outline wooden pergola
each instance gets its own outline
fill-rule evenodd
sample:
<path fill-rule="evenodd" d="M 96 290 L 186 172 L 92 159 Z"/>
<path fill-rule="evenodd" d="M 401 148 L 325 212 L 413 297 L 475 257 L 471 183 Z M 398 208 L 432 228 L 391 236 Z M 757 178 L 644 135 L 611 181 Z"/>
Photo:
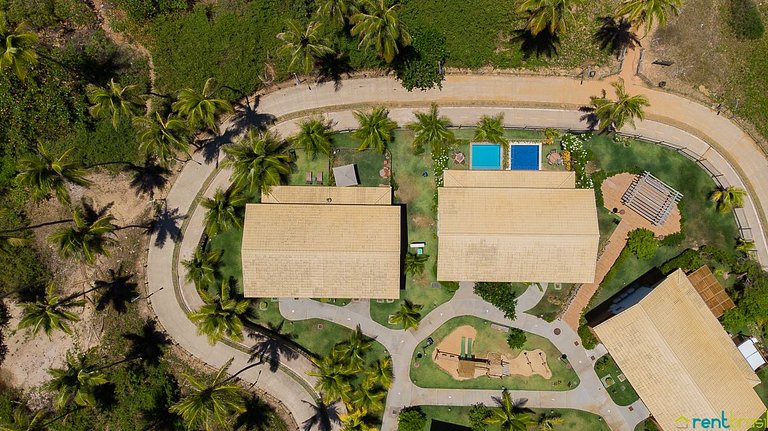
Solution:
<path fill-rule="evenodd" d="M 634 180 L 622 197 L 622 203 L 642 216 L 657 226 L 663 225 L 683 195 L 646 171 Z"/>

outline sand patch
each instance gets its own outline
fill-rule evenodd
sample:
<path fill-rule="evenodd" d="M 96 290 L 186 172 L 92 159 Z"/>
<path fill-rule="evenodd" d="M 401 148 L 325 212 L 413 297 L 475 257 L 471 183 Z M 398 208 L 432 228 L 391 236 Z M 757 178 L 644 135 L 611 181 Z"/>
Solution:
<path fill-rule="evenodd" d="M 510 349 L 506 348 L 501 351 L 490 350 L 491 346 L 476 345 L 477 335 L 477 330 L 469 325 L 464 325 L 457 328 L 437 344 L 432 356 L 433 361 L 456 380 L 467 380 L 483 376 L 498 378 L 514 375 L 527 377 L 537 375 L 549 380 L 553 375 L 547 363 L 546 353 L 539 349 L 528 351 L 523 351 L 516 355 Z"/>

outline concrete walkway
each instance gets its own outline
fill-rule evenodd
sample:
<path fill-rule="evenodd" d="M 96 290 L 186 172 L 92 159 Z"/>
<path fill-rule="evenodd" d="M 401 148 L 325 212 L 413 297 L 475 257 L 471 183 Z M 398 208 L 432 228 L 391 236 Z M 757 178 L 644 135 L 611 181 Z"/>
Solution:
<path fill-rule="evenodd" d="M 383 431 L 394 431 L 397 426 L 397 414 L 401 408 L 412 405 L 469 405 L 480 403 L 495 405 L 494 397 L 500 397 L 500 390 L 452 389 L 429 389 L 416 386 L 410 379 L 410 366 L 413 353 L 425 339 L 446 322 L 454 317 L 471 315 L 502 325 L 516 327 L 549 339 L 559 350 L 567 355 L 570 363 L 580 379 L 580 384 L 574 389 L 567 391 L 510 390 L 510 395 L 515 399 L 525 399 L 527 407 L 544 408 L 568 408 L 589 411 L 601 416 L 612 429 L 618 431 L 632 431 L 635 425 L 648 416 L 648 411 L 639 400 L 629 408 L 615 405 L 594 372 L 594 361 L 579 344 L 579 339 L 576 333 L 560 321 L 550 323 L 523 312 L 539 302 L 543 296 L 543 291 L 532 285 L 519 299 L 516 320 L 505 319 L 504 313 L 476 296 L 473 291 L 473 283 L 461 283 L 459 289 L 451 300 L 439 306 L 424 318 L 417 329 L 406 331 L 389 329 L 373 321 L 367 311 L 363 312 L 309 300 L 280 300 L 280 312 L 289 319 L 298 320 L 317 318 L 331 321 L 350 328 L 360 325 L 362 331 L 384 345 L 393 358 L 394 383 L 388 392 L 387 405 L 382 426 Z"/>
<path fill-rule="evenodd" d="M 222 126 L 222 135 L 230 139 L 243 132 L 245 127 L 271 117 L 277 120 L 273 127 L 285 135 L 295 132 L 298 119 L 311 115 L 323 115 L 334 121 L 339 129 L 355 127 L 351 111 L 379 104 L 391 107 L 392 117 L 402 125 L 413 119 L 413 108 L 426 109 L 433 100 L 455 124 L 472 125 L 484 114 L 504 113 L 506 126 L 526 127 L 584 128 L 577 109 L 604 88 L 610 90 L 608 82 L 588 81 L 580 86 L 578 80 L 560 77 L 483 76 L 452 75 L 447 77 L 442 90 L 407 92 L 392 78 L 370 78 L 345 81 L 337 92 L 332 84 L 323 84 L 310 91 L 303 86 L 286 88 L 263 96 L 252 106 L 259 114 L 233 118 Z M 653 141 L 663 141 L 698 157 L 703 165 L 712 167 L 723 174 L 717 178 L 722 184 L 743 187 L 750 192 L 742 214 L 751 227 L 761 263 L 768 264 L 768 250 L 763 229 L 768 198 L 768 189 L 756 186 L 768 183 L 768 162 L 752 140 L 734 124 L 705 106 L 659 90 L 646 88 L 632 81 L 627 86 L 628 93 L 645 93 L 651 101 L 647 120 L 638 123 L 637 135 Z M 234 356 L 233 372 L 246 364 L 248 355 L 239 348 L 223 344 L 209 346 L 205 337 L 197 336 L 194 325 L 187 319 L 185 310 L 197 300 L 178 284 L 177 257 L 181 250 L 172 238 L 162 242 L 162 234 L 154 234 L 148 254 L 147 278 L 151 304 L 163 327 L 178 345 L 199 359 L 216 368 Z M 573 344 L 576 336 L 566 324 L 556 323 L 563 333 L 557 338 L 551 338 L 553 326 L 522 313 L 518 320 L 508 323 L 533 331 L 540 330 L 572 359 L 586 392 L 576 397 L 566 397 L 565 402 L 583 403 L 597 394 L 599 405 L 583 406 L 602 413 L 613 429 L 626 429 L 644 414 L 644 409 L 616 410 L 599 395 L 602 387 L 596 377 L 590 381 L 591 361 L 584 350 Z M 196 163 L 187 163 L 166 197 L 167 211 L 185 217 L 184 236 L 195 242 L 202 232 L 200 216 L 191 211 L 198 192 L 211 193 L 208 184 L 226 181 L 212 176 L 218 163 L 205 163 L 200 156 L 195 156 Z M 244 380 L 256 382 L 256 387 L 281 399 L 299 423 L 310 416 L 311 410 L 303 401 L 315 396 L 308 387 L 312 382 L 303 372 L 307 364 L 299 360 L 272 374 L 258 366 L 243 374 Z M 398 382 L 389 395 L 386 423 L 392 429 L 392 408 L 413 400 L 451 401 L 454 395 L 440 395 L 448 391 L 423 391 L 402 383 L 412 350 L 394 348 L 390 352 L 396 360 Z M 365 324 L 364 332 L 375 335 L 380 332 L 387 346 L 417 342 L 415 336 L 366 323 L 365 314 L 349 315 L 345 308 L 336 318 L 351 324 Z M 503 323 L 503 316 L 496 316 L 486 303 L 467 297 L 472 310 L 485 312 L 489 319 Z M 430 318 L 438 322 L 453 305 L 445 305 L 445 309 L 432 311 L 421 325 L 430 329 Z M 301 313 L 300 305 L 289 302 L 280 305 L 286 312 Z M 467 304 L 462 304 L 459 310 L 469 310 Z M 477 392 L 479 398 L 490 395 Z"/>
<path fill-rule="evenodd" d="M 616 228 L 609 238 L 603 251 L 599 257 L 596 266 L 595 282 L 581 285 L 576 294 L 570 302 L 562 318 L 567 325 L 575 331 L 578 327 L 582 312 L 588 305 L 592 297 L 597 291 L 600 284 L 618 257 L 625 246 L 628 233 L 635 228 L 631 224 L 622 220 Z"/>

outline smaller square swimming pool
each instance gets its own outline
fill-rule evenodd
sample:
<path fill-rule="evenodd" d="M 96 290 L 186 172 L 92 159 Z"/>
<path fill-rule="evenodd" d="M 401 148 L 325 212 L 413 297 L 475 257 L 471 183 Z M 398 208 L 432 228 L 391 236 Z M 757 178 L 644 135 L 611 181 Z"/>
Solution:
<path fill-rule="evenodd" d="M 509 158 L 511 170 L 540 170 L 541 159 L 540 148 L 540 144 L 534 143 L 512 143 L 510 146 L 510 154 Z"/>
<path fill-rule="evenodd" d="M 471 169 L 476 170 L 501 170 L 502 164 L 502 153 L 500 144 L 478 143 L 472 143 L 470 151 L 470 161 Z"/>

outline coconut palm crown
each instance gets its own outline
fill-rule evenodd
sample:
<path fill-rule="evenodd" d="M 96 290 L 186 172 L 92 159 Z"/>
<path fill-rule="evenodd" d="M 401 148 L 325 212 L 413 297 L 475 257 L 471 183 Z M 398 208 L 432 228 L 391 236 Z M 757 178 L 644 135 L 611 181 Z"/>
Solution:
<path fill-rule="evenodd" d="M 132 118 L 143 109 L 143 104 L 138 92 L 138 85 L 129 85 L 123 86 L 111 79 L 104 88 L 93 85 L 89 85 L 87 89 L 87 96 L 90 103 L 89 114 L 95 118 L 109 118 L 114 129 L 116 129 L 121 119 L 128 119 Z"/>
<path fill-rule="evenodd" d="M 576 0 L 523 0 L 517 7 L 518 13 L 527 13 L 528 17 L 525 28 L 534 36 L 546 30 L 551 35 L 559 35 L 566 32 L 569 24 L 573 18 L 571 8 L 576 2 Z"/>
<path fill-rule="evenodd" d="M 18 329 L 28 329 L 32 335 L 36 335 L 41 330 L 50 338 L 54 330 L 60 330 L 68 334 L 72 334 L 72 330 L 68 323 L 72 322 L 76 322 L 80 320 L 79 316 L 68 309 L 83 306 L 85 301 L 76 301 L 71 299 L 63 298 L 57 294 L 55 284 L 51 282 L 46 287 L 44 298 L 43 297 L 31 302 L 26 302 L 21 304 L 23 310 L 21 319 L 18 324 Z"/>
<path fill-rule="evenodd" d="M 54 193 L 59 202 L 66 205 L 70 203 L 68 185 L 76 185 L 84 187 L 91 185 L 90 181 L 86 179 L 86 172 L 79 163 L 68 160 L 75 148 L 70 148 L 58 157 L 52 156 L 41 142 L 37 148 L 36 154 L 23 157 L 19 160 L 17 180 L 30 191 L 32 198 L 37 201 L 44 199 Z"/>
<path fill-rule="evenodd" d="M 307 75 L 311 72 L 317 59 L 334 52 L 321 37 L 322 24 L 319 22 L 310 22 L 304 29 L 299 22 L 295 20 L 287 20 L 287 30 L 278 34 L 276 37 L 284 43 L 279 52 L 283 55 L 290 58 L 289 69 L 301 72 Z"/>
<path fill-rule="evenodd" d="M 353 15 L 350 20 L 353 24 L 351 35 L 360 37 L 359 47 L 373 48 L 386 63 L 391 63 L 401 47 L 411 45 L 412 38 L 397 15 L 400 5 L 399 3 L 390 4 L 389 0 L 368 0 L 363 3 L 363 9 Z"/>
<path fill-rule="evenodd" d="M 20 24 L 13 30 L 10 29 L 4 12 L 0 11 L 0 40 L 2 40 L 2 55 L 0 55 L 0 70 L 5 70 L 12 69 L 15 74 L 21 81 L 25 81 L 29 71 L 38 61 L 38 56 L 34 48 L 39 39 L 36 34 L 28 30 L 24 24 Z"/>
<path fill-rule="evenodd" d="M 192 129 L 197 129 L 201 127 L 205 127 L 217 133 L 216 120 L 220 114 L 233 111 L 232 105 L 227 100 L 213 97 L 219 88 L 215 78 L 208 78 L 204 84 L 202 91 L 190 88 L 180 90 L 178 96 L 177 101 L 172 104 L 172 109 L 179 115 L 185 118 Z"/>
<path fill-rule="evenodd" d="M 287 183 L 289 177 L 293 170 L 296 158 L 289 142 L 280 140 L 278 136 L 270 132 L 261 133 L 255 129 L 249 129 L 245 136 L 235 145 L 224 148 L 225 152 L 230 158 L 224 162 L 233 169 L 231 178 L 236 187 L 251 194 L 267 190 L 272 186 Z"/>
<path fill-rule="evenodd" d="M 358 129 L 353 134 L 354 137 L 361 140 L 358 151 L 363 151 L 368 149 L 372 149 L 382 154 L 386 151 L 388 144 L 392 142 L 393 138 L 393 132 L 397 125 L 394 121 L 389 118 L 387 109 L 380 107 L 376 107 L 368 114 L 358 111 L 353 113 L 359 124 Z"/>

